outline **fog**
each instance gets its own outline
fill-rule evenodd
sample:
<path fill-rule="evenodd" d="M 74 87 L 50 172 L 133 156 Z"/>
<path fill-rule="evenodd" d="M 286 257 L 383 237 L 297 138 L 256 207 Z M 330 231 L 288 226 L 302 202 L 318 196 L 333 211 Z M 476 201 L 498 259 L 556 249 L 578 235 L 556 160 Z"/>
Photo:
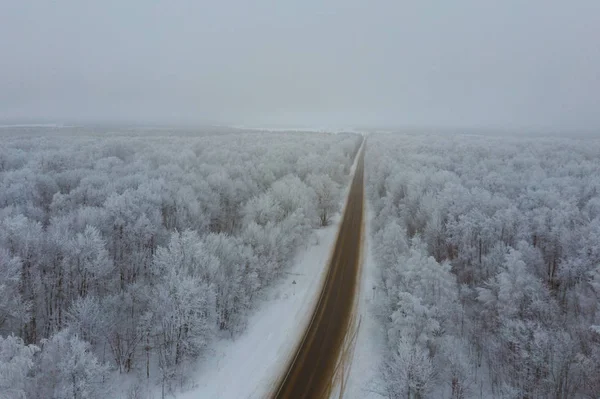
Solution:
<path fill-rule="evenodd" d="M 455 1 L 241 1 L 79 1 L 22 1 L 0 0 L 0 120 L 113 121 L 155 123 L 214 123 L 256 125 L 421 126 L 459 126 L 505 128 L 600 129 L 600 4 L 597 0 L 565 1 L 546 0 L 510 1 L 459 0 Z"/>

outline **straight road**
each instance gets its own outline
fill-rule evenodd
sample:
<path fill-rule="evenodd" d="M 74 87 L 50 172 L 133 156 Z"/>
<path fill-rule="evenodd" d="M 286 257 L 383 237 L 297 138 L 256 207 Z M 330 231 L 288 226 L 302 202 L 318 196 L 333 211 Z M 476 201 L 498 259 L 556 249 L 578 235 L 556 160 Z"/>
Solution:
<path fill-rule="evenodd" d="M 358 286 L 358 274 L 360 266 L 364 192 L 364 147 L 359 154 L 355 174 L 351 185 L 345 210 L 322 292 L 309 325 L 295 355 L 274 392 L 273 399 L 299 399 L 328 398 L 351 322 L 355 305 L 355 297 Z"/>

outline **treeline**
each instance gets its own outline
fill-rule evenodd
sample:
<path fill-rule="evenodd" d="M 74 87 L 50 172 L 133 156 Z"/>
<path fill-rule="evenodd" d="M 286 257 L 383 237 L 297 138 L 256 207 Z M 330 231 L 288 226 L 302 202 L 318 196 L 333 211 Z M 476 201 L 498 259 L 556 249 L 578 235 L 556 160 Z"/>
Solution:
<path fill-rule="evenodd" d="M 378 286 L 377 313 L 384 329 L 389 350 L 381 367 L 383 386 L 380 393 L 391 398 L 468 398 L 472 397 L 521 398 L 596 398 L 600 393 L 600 178 L 600 142 L 596 140 L 494 138 L 473 136 L 389 135 L 370 136 L 367 155 L 368 194 L 374 213 L 372 224 L 374 256 L 381 275 Z"/>
<path fill-rule="evenodd" d="M 341 202 L 340 194 L 361 139 L 353 134 L 262 133 L 252 132 L 197 136 L 112 134 L 108 136 L 88 136 L 70 131 L 66 135 L 7 136 L 0 145 L 0 392 L 16 398 L 104 398 L 110 395 L 109 372 L 116 370 L 122 373 L 135 372 L 161 384 L 165 393 L 185 383 L 187 370 L 218 335 L 234 336 L 244 329 L 248 312 L 265 287 L 275 280 L 291 261 L 297 249 L 305 244 L 313 228 L 327 224 Z"/>

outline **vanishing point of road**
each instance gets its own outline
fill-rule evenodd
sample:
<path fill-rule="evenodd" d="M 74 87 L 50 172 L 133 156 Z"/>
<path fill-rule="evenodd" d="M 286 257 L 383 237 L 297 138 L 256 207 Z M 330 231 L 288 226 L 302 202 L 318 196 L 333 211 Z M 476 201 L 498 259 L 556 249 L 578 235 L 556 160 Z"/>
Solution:
<path fill-rule="evenodd" d="M 360 267 L 364 193 L 364 144 L 363 149 L 359 152 L 354 177 L 350 188 L 345 210 L 322 291 L 308 327 L 292 360 L 274 392 L 273 399 L 299 399 L 328 398 L 333 387 L 333 382 L 351 324 L 355 305 L 355 298 L 358 287 L 358 278 Z"/>

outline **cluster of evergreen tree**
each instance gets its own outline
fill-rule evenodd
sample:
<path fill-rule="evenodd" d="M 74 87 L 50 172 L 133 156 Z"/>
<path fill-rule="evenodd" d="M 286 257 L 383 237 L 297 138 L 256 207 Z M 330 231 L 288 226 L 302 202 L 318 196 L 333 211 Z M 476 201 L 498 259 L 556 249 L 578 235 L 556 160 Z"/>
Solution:
<path fill-rule="evenodd" d="M 361 140 L 356 134 L 327 134 L 244 132 L 194 135 L 159 132 L 149 135 L 133 132 L 98 135 L 83 131 L 60 129 L 49 134 L 5 134 L 0 145 L 0 393 L 11 398 L 110 398 L 110 374 L 134 372 L 163 386 L 163 393 L 185 383 L 187 367 L 219 336 L 233 337 L 244 329 L 247 315 L 264 287 L 270 285 L 291 262 L 297 249 L 305 245 L 313 229 L 326 224 L 339 207 L 341 192 Z"/>
<path fill-rule="evenodd" d="M 381 277 L 378 284 L 377 315 L 383 327 L 389 352 L 382 363 L 383 394 L 391 398 L 449 397 L 456 399 L 474 397 L 519 398 L 596 398 L 600 393 L 600 177 L 600 141 L 588 139 L 531 138 L 379 134 L 370 136 L 367 152 L 368 193 L 374 214 L 372 225 L 373 254 Z"/>

